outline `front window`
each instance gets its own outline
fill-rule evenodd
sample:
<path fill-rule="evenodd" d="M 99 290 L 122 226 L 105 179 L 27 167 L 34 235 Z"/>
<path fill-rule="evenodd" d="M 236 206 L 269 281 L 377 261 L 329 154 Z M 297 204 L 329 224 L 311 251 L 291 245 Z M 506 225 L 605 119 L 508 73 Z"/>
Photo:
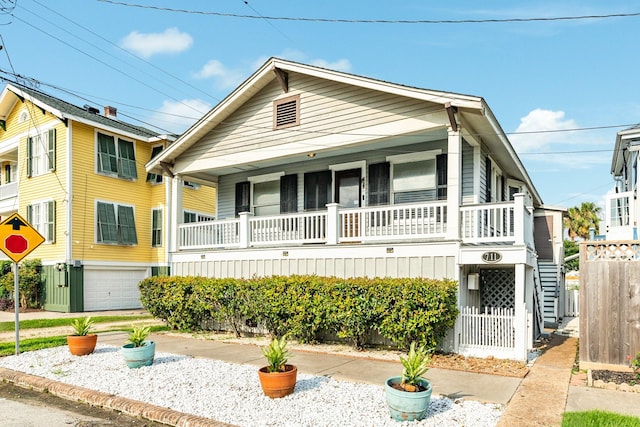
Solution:
<path fill-rule="evenodd" d="M 27 139 L 27 174 L 29 177 L 41 175 L 55 169 L 55 150 L 56 136 L 55 129 L 51 129 L 29 138 Z"/>
<path fill-rule="evenodd" d="M 97 242 L 102 243 L 128 245 L 132 245 L 137 244 L 137 235 L 135 226 L 134 211 L 132 206 L 121 205 L 110 203 L 97 202 Z"/>
<path fill-rule="evenodd" d="M 45 238 L 45 242 L 52 243 L 55 241 L 55 201 L 46 201 L 44 202 L 34 203 L 30 205 L 27 205 L 27 221 Z"/>
<path fill-rule="evenodd" d="M 629 197 L 618 197 L 620 198 L 611 199 L 609 209 L 611 222 L 611 226 L 615 227 L 626 226 L 630 225 L 629 206 Z"/>
<path fill-rule="evenodd" d="M 131 141 L 113 137 L 115 136 L 98 133 L 98 172 L 127 179 L 136 179 L 137 175 L 135 155 L 134 143 Z"/>
<path fill-rule="evenodd" d="M 274 215 L 278 215 L 280 212 L 280 183 L 279 179 L 274 181 L 270 181 L 257 183 L 253 184 L 253 207 L 255 216 Z"/>
<path fill-rule="evenodd" d="M 441 153 L 438 150 L 416 153 L 387 157 L 391 163 L 391 183 L 394 204 L 421 202 L 433 200 L 437 199 L 436 188 L 437 181 L 436 166 L 436 156 Z"/>

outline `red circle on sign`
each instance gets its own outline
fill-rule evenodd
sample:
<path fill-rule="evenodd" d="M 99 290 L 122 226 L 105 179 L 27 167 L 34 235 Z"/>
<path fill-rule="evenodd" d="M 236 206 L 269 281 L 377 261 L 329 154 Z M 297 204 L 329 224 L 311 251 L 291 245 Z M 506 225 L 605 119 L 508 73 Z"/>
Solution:
<path fill-rule="evenodd" d="M 5 248 L 12 253 L 18 254 L 25 252 L 28 248 L 28 242 L 23 236 L 19 235 L 9 235 L 5 240 Z"/>

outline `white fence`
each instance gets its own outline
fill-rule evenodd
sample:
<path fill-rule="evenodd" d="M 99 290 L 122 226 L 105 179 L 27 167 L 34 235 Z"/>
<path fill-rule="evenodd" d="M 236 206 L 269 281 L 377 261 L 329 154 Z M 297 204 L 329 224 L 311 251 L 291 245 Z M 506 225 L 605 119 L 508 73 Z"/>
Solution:
<path fill-rule="evenodd" d="M 517 338 L 517 329 L 515 313 L 514 309 L 488 307 L 482 312 L 476 307 L 461 307 L 459 320 L 459 353 L 469 356 L 480 357 L 493 356 L 499 358 L 518 359 L 516 350 Z"/>
<path fill-rule="evenodd" d="M 565 291 L 565 308 L 564 315 L 568 317 L 579 317 L 579 289 L 571 288 L 567 288 Z"/>

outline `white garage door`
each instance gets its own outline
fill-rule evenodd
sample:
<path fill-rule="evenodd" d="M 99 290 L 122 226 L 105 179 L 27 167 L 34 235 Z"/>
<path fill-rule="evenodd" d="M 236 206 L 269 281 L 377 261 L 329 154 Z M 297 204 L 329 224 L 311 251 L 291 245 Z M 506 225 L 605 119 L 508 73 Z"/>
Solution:
<path fill-rule="evenodd" d="M 89 311 L 112 310 L 139 308 L 141 307 L 138 283 L 142 280 L 147 277 L 147 269 L 118 270 L 89 268 L 85 267 L 84 272 L 84 310 Z"/>

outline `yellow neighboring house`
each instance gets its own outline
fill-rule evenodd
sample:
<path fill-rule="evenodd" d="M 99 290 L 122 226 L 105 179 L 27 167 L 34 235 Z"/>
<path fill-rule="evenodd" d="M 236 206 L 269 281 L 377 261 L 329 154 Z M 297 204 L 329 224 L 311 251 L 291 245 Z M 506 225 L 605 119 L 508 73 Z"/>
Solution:
<path fill-rule="evenodd" d="M 145 164 L 176 138 L 172 135 L 165 135 L 118 120 L 115 107 L 106 106 L 103 111 L 86 105 L 82 108 L 36 90 L 11 83 L 0 93 L 0 216 L 4 219 L 16 211 L 45 237 L 46 241 L 25 259 L 41 258 L 43 266 L 45 310 L 71 312 L 139 308 L 138 282 L 149 275 L 169 274 L 169 259 L 171 215 L 181 215 L 179 222 L 214 220 L 216 198 L 215 189 L 188 182 L 179 181 L 181 189 L 172 188 L 173 180 L 145 172 Z M 171 210 L 170 202 L 172 193 L 182 197 L 182 211 Z"/>

